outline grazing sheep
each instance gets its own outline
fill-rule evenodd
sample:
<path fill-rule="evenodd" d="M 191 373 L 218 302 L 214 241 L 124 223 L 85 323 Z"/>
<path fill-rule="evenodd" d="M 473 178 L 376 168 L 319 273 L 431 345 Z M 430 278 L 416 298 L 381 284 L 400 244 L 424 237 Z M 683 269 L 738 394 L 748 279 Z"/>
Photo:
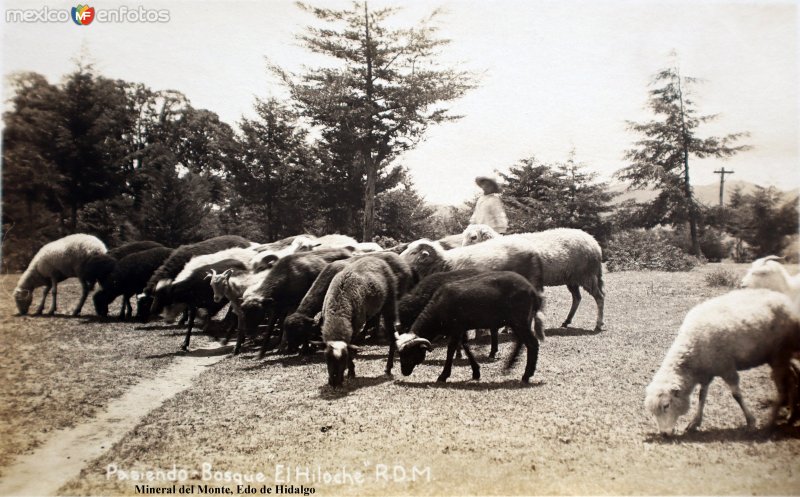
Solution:
<path fill-rule="evenodd" d="M 316 238 L 312 235 L 308 234 L 304 234 L 302 235 L 298 235 L 292 236 L 273 242 L 261 244 L 257 244 L 254 248 L 255 252 L 271 251 L 275 251 L 280 250 L 294 243 L 298 239 L 312 240 Z"/>
<path fill-rule="evenodd" d="M 776 421 L 780 405 L 794 405 L 795 389 L 787 387 L 791 384 L 790 358 L 800 349 L 800 318 L 793 310 L 791 300 L 781 293 L 762 289 L 733 291 L 695 306 L 686 316 L 663 362 L 646 391 L 645 407 L 655 418 L 660 432 L 667 434 L 672 433 L 678 418 L 688 412 L 690 405 L 689 397 L 696 386 L 700 385 L 698 410 L 686 430 L 694 430 L 700 426 L 709 385 L 717 375 L 724 380 L 744 413 L 748 428 L 754 428 L 755 418 L 745 404 L 739 388 L 739 371 L 767 364 L 772 367 L 772 376 L 779 394 L 778 402 L 773 405 L 771 423 Z"/>
<path fill-rule="evenodd" d="M 71 315 L 79 315 L 89 292 L 93 285 L 84 277 L 85 267 L 88 260 L 96 255 L 105 254 L 107 250 L 103 242 L 93 236 L 85 234 L 73 234 L 44 245 L 36 254 L 19 280 L 13 293 L 18 310 L 21 315 L 27 314 L 33 298 L 33 290 L 41 285 L 45 287 L 41 303 L 34 314 L 41 315 L 43 311 L 48 292 L 52 289 L 52 300 L 48 315 L 54 315 L 57 304 L 57 283 L 71 277 L 79 277 L 82 288 L 82 294 L 79 302 Z"/>
<path fill-rule="evenodd" d="M 192 244 L 183 245 L 174 250 L 170 256 L 152 276 L 139 299 L 137 318 L 143 321 L 148 321 L 151 314 L 157 314 L 163 309 L 163 305 L 159 303 L 158 292 L 172 282 L 193 257 L 217 252 L 234 247 L 246 248 L 252 246 L 251 242 L 242 237 L 233 235 L 224 235 Z"/>
<path fill-rule="evenodd" d="M 108 316 L 108 306 L 117 296 L 122 295 L 122 305 L 119 316 L 119 320 L 125 320 L 127 311 L 127 317 L 132 317 L 132 309 L 130 303 L 130 297 L 142 292 L 151 276 L 171 254 L 172 249 L 161 246 L 135 252 L 123 257 L 117 262 L 113 271 L 106 279 L 101 289 L 93 295 L 93 301 L 97 316 Z"/>
<path fill-rule="evenodd" d="M 536 248 L 530 241 L 517 235 L 508 235 L 476 245 L 445 250 L 439 243 L 423 239 L 411 243 L 401 256 L 409 265 L 417 278 L 423 278 L 433 273 L 463 269 L 480 269 L 496 271 L 513 271 L 524 277 L 541 293 L 543 277 L 543 264 Z M 540 316 L 536 312 L 535 321 L 538 336 L 543 326 Z"/>
<path fill-rule="evenodd" d="M 431 300 L 436 291 L 445 283 L 467 279 L 482 273 L 481 269 L 465 269 L 431 274 L 418 283 L 411 292 L 400 299 L 398 303 L 398 327 L 401 332 L 407 332 L 425 307 Z M 491 329 L 491 345 L 489 357 L 495 359 L 498 349 L 498 329 Z"/>
<path fill-rule="evenodd" d="M 315 280 L 293 314 L 289 315 L 284 321 L 284 331 L 288 351 L 293 352 L 301 345 L 309 341 L 319 334 L 321 322 L 314 319 L 321 312 L 327 291 L 333 278 L 348 265 L 365 257 L 379 258 L 388 264 L 395 276 L 397 284 L 396 295 L 400 296 L 405 295 L 412 284 L 412 273 L 407 264 L 396 254 L 389 252 L 378 252 L 353 256 L 352 258 L 333 262 L 325 267 Z"/>
<path fill-rule="evenodd" d="M 337 234 L 332 234 L 315 238 L 310 246 L 311 250 L 316 250 L 340 248 L 351 248 L 351 250 L 359 244 L 356 240 L 349 236 Z"/>
<path fill-rule="evenodd" d="M 252 267 L 254 272 L 260 272 L 272 268 L 277 261 L 282 258 L 293 253 L 306 251 L 310 251 L 314 245 L 314 239 L 308 236 L 300 235 L 293 238 L 291 243 L 279 249 L 262 250 L 257 252 L 250 262 L 250 266 Z"/>
<path fill-rule="evenodd" d="M 160 243 L 152 241 L 138 241 L 128 243 L 114 249 L 109 250 L 107 253 L 94 255 L 88 260 L 84 268 L 84 278 L 92 285 L 99 282 L 101 286 L 104 286 L 108 277 L 114 270 L 117 262 L 128 255 L 145 250 L 157 247 L 163 247 Z"/>
<path fill-rule="evenodd" d="M 232 311 L 237 317 L 237 327 L 239 331 L 237 338 L 237 342 L 233 352 L 234 355 L 239 354 L 244 340 L 244 315 L 241 307 L 244 293 L 246 289 L 263 281 L 270 270 L 254 273 L 246 270 L 228 269 L 222 273 L 218 274 L 212 269 L 210 277 L 210 283 L 214 296 L 215 302 L 221 302 L 224 298 L 230 302 Z M 230 332 L 223 341 L 224 344 L 228 343 Z"/>
<path fill-rule="evenodd" d="M 543 269 L 543 286 L 557 286 L 566 285 L 572 295 L 572 304 L 567 317 L 561 326 L 568 327 L 581 301 L 580 287 L 582 287 L 594 297 L 597 305 L 597 318 L 595 330 L 602 331 L 604 324 L 603 320 L 604 294 L 602 272 L 602 250 L 594 238 L 582 230 L 562 228 L 535 233 L 509 235 L 528 239 L 542 259 Z M 467 246 L 497 238 L 502 236 L 487 225 L 469 225 L 463 233 L 463 245 Z"/>
<path fill-rule="evenodd" d="M 189 345 L 195 317 L 199 309 L 204 309 L 208 312 L 206 322 L 206 327 L 210 322 L 211 318 L 229 303 L 226 299 L 215 301 L 213 291 L 208 283 L 208 276 L 212 271 L 223 272 L 229 269 L 246 270 L 245 264 L 241 260 L 235 259 L 225 259 L 202 266 L 197 267 L 190 273 L 183 273 L 170 285 L 169 290 L 162 295 L 164 305 L 174 306 L 182 304 L 186 305 L 188 312 L 188 326 L 185 339 L 181 349 L 187 351 Z"/>
<path fill-rule="evenodd" d="M 345 367 L 350 378 L 355 377 L 355 370 L 353 360 L 356 350 L 351 344 L 352 337 L 360 331 L 369 320 L 376 316 L 382 316 L 389 335 L 389 355 L 386 367 L 386 374 L 391 374 L 395 349 L 394 332 L 394 322 L 396 318 L 396 296 L 397 280 L 391 268 L 383 259 L 375 257 L 365 257 L 351 263 L 333 278 L 323 304 L 322 338 L 325 343 L 325 354 L 328 371 L 328 384 L 334 387 L 343 385 Z"/>
<path fill-rule="evenodd" d="M 490 271 L 472 277 L 443 284 L 433 298 L 414 322 L 409 332 L 395 337 L 397 341 L 403 375 L 410 376 L 415 366 L 423 361 L 427 351 L 432 349 L 431 340 L 440 334 L 449 337 L 445 367 L 436 381 L 445 382 L 451 373 L 452 361 L 456 350 L 461 344 L 470 363 L 475 381 L 481 377 L 479 367 L 467 345 L 461 341 L 465 332 L 470 329 L 485 328 L 495 329 L 508 325 L 517 337 L 517 344 L 506 364 L 506 370 L 512 366 L 523 343 L 527 349 L 527 362 L 522 382 L 527 383 L 535 373 L 538 357 L 539 344 L 537 338 L 544 341 L 544 335 L 539 328 L 535 337 L 531 330 L 531 323 L 541 306 L 541 293 L 532 286 L 528 280 L 515 272 L 507 271 Z"/>
<path fill-rule="evenodd" d="M 244 319 L 240 326 L 244 325 L 244 332 L 253 333 L 271 310 L 270 317 L 260 356 L 263 357 L 268 349 L 269 341 L 276 324 L 283 321 L 288 312 L 296 308 L 316 278 L 326 265 L 337 260 L 351 257 L 351 251 L 347 249 L 328 249 L 317 251 L 291 254 L 279 260 L 262 281 L 250 287 L 244 292 L 241 306 Z"/>

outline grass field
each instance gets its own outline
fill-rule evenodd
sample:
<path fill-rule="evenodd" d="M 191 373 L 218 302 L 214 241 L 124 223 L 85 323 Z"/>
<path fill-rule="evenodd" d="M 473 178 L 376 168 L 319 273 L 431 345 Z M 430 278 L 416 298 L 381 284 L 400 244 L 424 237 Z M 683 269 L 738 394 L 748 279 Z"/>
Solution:
<path fill-rule="evenodd" d="M 106 478 L 109 464 L 128 470 L 187 468 L 190 473 L 210 463 L 215 470 L 249 473 L 264 472 L 268 486 L 285 477 L 285 469 L 337 474 L 363 475 L 363 483 L 288 482 L 314 487 L 317 495 L 622 494 L 793 494 L 800 492 L 800 428 L 744 430 L 744 417 L 720 380 L 713 382 L 701 432 L 669 438 L 654 435 L 654 426 L 643 410 L 644 390 L 664 356 L 686 312 L 696 304 L 729 289 L 708 287 L 703 276 L 721 265 L 709 264 L 688 273 L 628 272 L 606 274 L 606 332 L 594 333 L 595 304 L 585 296 L 571 329 L 556 329 L 570 306 L 566 288 L 548 288 L 546 310 L 547 340 L 542 344 L 538 368 L 530 387 L 519 384 L 524 361 L 504 376 L 502 356 L 510 351 L 510 335 L 501 335 L 500 361 L 488 360 L 488 336 L 475 348 L 483 379 L 473 382 L 466 360 L 457 361 L 447 385 L 436 384 L 446 349 L 440 345 L 410 377 L 382 375 L 387 346 L 367 346 L 356 360 L 357 377 L 342 392 L 327 388 L 325 363 L 320 354 L 309 358 L 269 355 L 259 362 L 253 350 L 221 361 L 198 376 L 191 387 L 162 404 L 59 491 L 67 495 L 135 494 L 134 482 Z M 14 456 L 33 449 L 57 429 L 83 422 L 135 383 L 153 377 L 176 357 L 183 330 L 160 324 L 144 325 L 59 316 L 52 318 L 17 317 L 10 294 L 17 276 L 4 276 L 1 282 L 2 374 L 0 385 L 0 476 Z M 742 373 L 742 391 L 763 428 L 767 415 L 767 401 L 775 394 L 766 366 Z M 77 285 L 69 282 L 59 288 L 59 313 L 68 313 L 78 296 Z M 724 264 L 725 268 L 743 276 L 747 265 Z M 202 472 L 186 484 L 220 483 L 202 480 Z"/>

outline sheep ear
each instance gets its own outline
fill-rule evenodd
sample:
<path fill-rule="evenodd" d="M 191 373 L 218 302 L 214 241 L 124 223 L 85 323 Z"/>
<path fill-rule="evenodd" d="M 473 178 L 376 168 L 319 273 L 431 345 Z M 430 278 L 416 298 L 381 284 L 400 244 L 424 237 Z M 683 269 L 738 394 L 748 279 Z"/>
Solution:
<path fill-rule="evenodd" d="M 348 344 L 347 348 L 352 352 L 355 354 L 361 350 L 361 348 L 355 345 L 349 344 Z"/>
<path fill-rule="evenodd" d="M 430 252 L 427 250 L 422 250 L 420 253 L 420 259 L 423 260 L 428 259 L 426 258 L 430 257 Z"/>
<path fill-rule="evenodd" d="M 211 280 L 214 276 L 210 271 L 204 278 L 204 280 Z"/>
<path fill-rule="evenodd" d="M 229 279 L 231 276 L 233 272 L 233 270 L 231 267 L 224 272 L 222 273 L 222 277 L 226 279 Z"/>
<path fill-rule="evenodd" d="M 325 345 L 327 344 L 323 341 L 309 341 L 310 344 L 314 346 L 321 347 L 327 346 Z"/>

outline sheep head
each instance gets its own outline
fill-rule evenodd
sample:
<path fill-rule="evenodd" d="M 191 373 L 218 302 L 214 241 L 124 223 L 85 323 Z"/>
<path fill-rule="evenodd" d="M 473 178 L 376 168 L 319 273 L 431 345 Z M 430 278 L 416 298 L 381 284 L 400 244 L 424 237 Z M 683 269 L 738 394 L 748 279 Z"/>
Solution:
<path fill-rule="evenodd" d="M 673 433 L 678 419 L 689 411 L 689 393 L 684 391 L 679 385 L 659 383 L 651 383 L 646 390 L 645 407 L 655 418 L 659 432 L 669 435 Z"/>
<path fill-rule="evenodd" d="M 108 306 L 109 302 L 108 295 L 104 290 L 100 290 L 93 295 L 93 302 L 95 310 L 97 315 L 103 317 L 108 317 Z"/>
<path fill-rule="evenodd" d="M 285 331 L 287 342 L 287 348 L 289 352 L 295 351 L 303 344 L 310 340 L 318 329 L 317 323 L 314 319 L 299 313 L 295 313 L 284 319 L 283 327 Z"/>
<path fill-rule="evenodd" d="M 462 246 L 467 246 L 472 245 L 501 236 L 501 235 L 488 225 L 482 224 L 470 224 L 464 231 L 462 235 L 463 239 Z"/>
<path fill-rule="evenodd" d="M 743 278 L 740 283 L 740 288 L 764 288 L 786 293 L 791 291 L 791 278 L 781 263 L 777 262 L 783 259 L 776 256 L 767 256 L 753 262 L 748 272 Z"/>
<path fill-rule="evenodd" d="M 395 333 L 395 338 L 400 359 L 401 365 L 401 371 L 404 376 L 408 376 L 412 373 L 415 366 L 423 362 L 426 356 L 427 351 L 433 350 L 430 341 L 419 337 L 415 334 L 411 333 L 405 333 L 402 335 Z"/>
<path fill-rule="evenodd" d="M 411 243 L 400 255 L 407 262 L 409 266 L 421 279 L 430 274 L 441 270 L 444 262 L 444 250 L 440 244 L 426 239 L 422 239 Z"/>
<path fill-rule="evenodd" d="M 33 297 L 33 293 L 31 290 L 23 288 L 18 288 L 14 290 L 13 295 L 20 315 L 26 315 L 32 302 Z"/>
<path fill-rule="evenodd" d="M 325 355 L 328 371 L 328 384 L 333 387 L 338 387 L 343 385 L 344 379 L 344 371 L 349 368 L 352 363 L 352 358 L 358 349 L 355 347 L 343 341 L 331 341 L 326 343 Z M 350 376 L 354 376 L 354 369 L 350 369 Z"/>
<path fill-rule="evenodd" d="M 216 273 L 215 269 L 212 268 L 205 278 L 210 280 L 210 285 L 214 294 L 214 301 L 218 303 L 225 298 L 225 290 L 229 282 L 230 277 L 233 273 L 233 269 L 228 269 L 222 273 L 218 274 Z"/>

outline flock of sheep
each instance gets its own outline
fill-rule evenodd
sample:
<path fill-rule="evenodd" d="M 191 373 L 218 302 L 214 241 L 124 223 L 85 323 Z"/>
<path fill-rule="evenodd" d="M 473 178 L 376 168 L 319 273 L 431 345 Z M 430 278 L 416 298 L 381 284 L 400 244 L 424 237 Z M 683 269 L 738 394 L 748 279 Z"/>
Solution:
<path fill-rule="evenodd" d="M 466 341 L 467 330 L 488 329 L 492 334 L 491 358 L 497 353 L 497 330 L 507 326 L 517 341 L 504 367 L 512 367 L 523 345 L 528 353 L 522 381 L 527 383 L 536 371 L 540 341 L 545 339 L 541 312 L 544 286 L 568 286 L 573 302 L 562 326 L 569 326 L 579 305 L 582 287 L 597 303 L 596 331 L 603 330 L 604 293 L 601 249 L 593 237 L 580 230 L 561 228 L 538 233 L 499 235 L 486 225 L 470 225 L 463 233 L 434 241 L 424 239 L 386 249 L 341 235 L 300 235 L 261 245 L 231 234 L 171 249 L 153 241 L 132 242 L 109 251 L 101 240 L 86 234 L 71 235 L 47 244 L 37 253 L 18 282 L 14 295 L 20 315 L 28 312 L 36 288 L 45 287 L 36 315 L 43 313 L 48 293 L 52 292 L 49 315 L 56 311 L 58 281 L 78 276 L 83 292 L 73 315 L 78 315 L 96 282 L 101 288 L 92 296 L 96 313 L 105 317 L 110 303 L 121 296 L 120 319 L 134 318 L 130 297 L 137 296 L 136 319 L 145 322 L 161 316 L 171 321 L 181 315 L 188 328 L 181 349 L 188 350 L 195 319 L 202 312 L 206 326 L 227 305 L 225 342 L 237 331 L 234 354 L 238 354 L 249 335 L 260 350 L 260 357 L 273 348 L 285 353 L 313 353 L 314 348 L 324 348 L 330 386 L 342 386 L 345 374 L 354 378 L 358 339 L 384 332 L 389 348 L 385 373 L 391 374 L 396 350 L 405 376 L 424 360 L 437 336 L 447 338 L 447 358 L 438 382 L 448 380 L 455 353 L 462 348 L 469 361 L 474 379 L 480 379 L 480 369 Z M 688 429 L 699 428 L 709 383 L 718 375 L 728 384 L 750 427 L 755 423 L 739 392 L 737 371 L 769 363 L 778 393 L 770 421 L 776 423 L 780 407 L 788 406 L 790 423 L 798 416 L 799 369 L 791 361 L 800 350 L 800 276 L 791 277 L 774 257 L 757 260 L 743 281 L 744 287 L 696 306 L 687 315 L 664 362 L 647 389 L 645 404 L 663 433 L 673 433 L 677 419 L 688 411 L 690 394 L 700 384 L 700 405 Z M 266 329 L 261 338 L 258 334 L 265 321 Z"/>

